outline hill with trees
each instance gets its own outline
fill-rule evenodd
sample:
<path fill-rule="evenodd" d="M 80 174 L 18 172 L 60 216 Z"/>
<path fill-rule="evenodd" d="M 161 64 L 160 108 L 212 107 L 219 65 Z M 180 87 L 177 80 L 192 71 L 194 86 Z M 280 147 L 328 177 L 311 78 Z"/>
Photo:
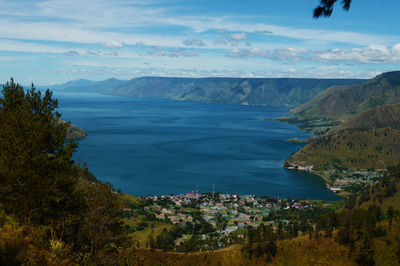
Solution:
<path fill-rule="evenodd" d="M 369 130 L 381 128 L 388 127 L 396 129 L 400 129 L 400 104 L 387 104 L 389 105 L 378 106 L 367 110 L 347 120 L 341 124 L 337 126 L 332 128 L 333 129 L 326 134 L 331 134 L 339 131 L 345 129 L 352 129 Z"/>
<path fill-rule="evenodd" d="M 382 105 L 400 103 L 400 71 L 394 71 L 381 74 L 371 80 L 358 84 L 347 86 L 334 86 L 322 92 L 308 102 L 292 110 L 293 114 L 300 119 L 321 118 L 341 121 L 374 107 Z"/>
<path fill-rule="evenodd" d="M 362 169 L 366 170 L 371 169 L 386 169 L 394 166 L 398 164 L 400 160 L 400 130 L 389 128 L 381 128 L 373 130 L 365 131 L 353 129 L 346 129 L 333 134 L 327 135 L 317 140 L 310 143 L 290 157 L 287 161 L 290 164 L 304 167 L 312 165 L 314 170 L 331 169 L 342 169 L 353 170 Z"/>
<path fill-rule="evenodd" d="M 296 165 L 312 165 L 317 168 L 334 169 L 385 169 L 398 163 L 400 158 L 398 153 L 397 132 L 400 128 L 400 71 L 382 73 L 373 79 L 360 84 L 345 86 L 333 86 L 322 92 L 307 103 L 297 107 L 291 111 L 296 115 L 288 122 L 298 123 L 300 128 L 322 135 L 320 138 L 306 146 L 288 159 L 288 163 Z"/>

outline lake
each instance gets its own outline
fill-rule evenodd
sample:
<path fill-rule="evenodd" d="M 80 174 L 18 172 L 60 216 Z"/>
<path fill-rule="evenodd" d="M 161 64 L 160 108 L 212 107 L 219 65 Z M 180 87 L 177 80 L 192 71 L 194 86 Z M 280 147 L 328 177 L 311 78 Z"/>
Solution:
<path fill-rule="evenodd" d="M 112 183 L 116 189 L 138 196 L 179 194 L 191 191 L 212 192 L 213 184 L 217 192 L 264 195 L 279 197 L 334 200 L 339 198 L 324 186 L 324 182 L 320 177 L 306 173 L 282 169 L 284 160 L 304 145 L 300 143 L 286 142 L 290 138 L 306 138 L 311 134 L 297 130 L 294 125 L 273 121 L 264 121 L 265 118 L 284 116 L 288 114 L 288 109 L 275 107 L 230 105 L 172 101 L 163 99 L 141 99 L 91 94 L 70 94 L 56 91 L 55 96 L 59 101 L 59 111 L 63 114 L 62 119 L 69 121 L 85 130 L 88 134 L 87 138 L 79 141 L 79 147 L 74 156 L 75 161 L 87 162 L 89 169 L 99 180 Z"/>

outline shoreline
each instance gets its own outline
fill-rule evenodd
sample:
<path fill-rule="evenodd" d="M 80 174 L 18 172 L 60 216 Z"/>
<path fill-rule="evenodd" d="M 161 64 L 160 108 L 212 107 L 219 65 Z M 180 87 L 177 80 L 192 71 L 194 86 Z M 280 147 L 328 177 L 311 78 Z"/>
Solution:
<path fill-rule="evenodd" d="M 319 176 L 324 182 L 326 188 L 330 190 L 336 195 L 342 197 L 347 197 L 352 194 L 344 191 L 340 188 L 335 187 L 330 184 L 331 182 L 329 178 L 329 176 L 327 176 L 320 172 L 314 170 L 312 165 L 302 166 L 287 162 L 291 165 L 286 167 L 284 165 L 283 167 L 288 170 L 295 171 L 300 171 L 305 172 Z"/>
<path fill-rule="evenodd" d="M 307 128 L 305 125 L 306 124 L 294 116 L 290 116 L 292 117 L 287 117 L 267 118 L 264 120 L 282 122 L 296 125 L 296 128 L 304 132 L 312 133 L 314 135 L 306 139 L 300 139 L 296 137 L 287 140 L 287 142 L 300 143 L 308 144 L 319 139 L 323 137 L 323 135 L 319 134 L 315 130 L 321 126 L 319 123 L 322 122 L 322 126 L 327 126 L 326 125 L 326 121 L 322 120 L 317 120 L 317 125 L 313 125 L 315 127 L 310 127 L 309 123 Z M 302 171 L 319 176 L 324 182 L 326 188 L 332 191 L 335 195 L 346 198 L 352 194 L 352 193 L 347 192 L 340 188 L 332 186 L 329 174 L 325 175 L 319 171 L 315 171 L 313 165 L 301 165 L 292 163 L 288 161 L 290 157 L 285 160 L 285 162 L 282 167 L 288 170 Z"/>

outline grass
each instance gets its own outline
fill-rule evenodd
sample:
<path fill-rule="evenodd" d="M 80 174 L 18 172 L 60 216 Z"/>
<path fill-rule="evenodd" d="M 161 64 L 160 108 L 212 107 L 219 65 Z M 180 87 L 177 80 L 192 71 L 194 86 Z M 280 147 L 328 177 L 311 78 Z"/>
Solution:
<path fill-rule="evenodd" d="M 128 202 L 132 204 L 136 204 L 140 201 L 138 197 L 128 194 L 124 193 L 121 194 L 121 199 L 126 202 Z"/>
<path fill-rule="evenodd" d="M 272 260 L 267 262 L 266 257 L 262 256 L 258 258 L 254 255 L 250 257 L 244 250 L 244 245 L 234 245 L 221 250 L 189 253 L 165 252 L 159 250 L 141 249 L 143 248 L 131 250 L 131 263 L 138 265 L 230 265 L 234 266 L 245 265 L 334 265 L 355 265 L 348 257 L 348 248 L 337 244 L 332 238 L 320 238 L 319 240 L 311 239 L 306 235 L 294 239 L 277 241 L 278 253 Z"/>
<path fill-rule="evenodd" d="M 143 230 L 133 232 L 128 235 L 132 238 L 132 240 L 135 244 L 136 247 L 138 242 L 140 247 L 146 247 L 146 243 L 147 245 L 151 234 L 153 234 L 154 238 L 161 233 L 164 229 L 169 230 L 171 229 L 172 225 L 161 223 L 155 222 L 154 225 Z"/>

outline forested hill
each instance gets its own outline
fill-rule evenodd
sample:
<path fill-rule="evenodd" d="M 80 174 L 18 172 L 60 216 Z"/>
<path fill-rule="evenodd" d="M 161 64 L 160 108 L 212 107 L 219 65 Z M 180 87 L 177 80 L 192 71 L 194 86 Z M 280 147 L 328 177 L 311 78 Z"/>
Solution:
<path fill-rule="evenodd" d="M 381 128 L 374 130 L 364 131 L 353 129 L 343 130 L 333 134 L 325 136 L 307 145 L 288 159 L 288 163 L 295 165 L 302 166 L 313 165 L 315 170 L 328 169 L 347 169 L 351 170 L 360 169 L 386 169 L 394 166 L 399 163 L 400 153 L 400 131 L 392 128 Z"/>
<path fill-rule="evenodd" d="M 332 87 L 322 92 L 310 101 L 292 110 L 293 113 L 300 118 L 324 118 L 342 120 L 371 108 L 382 105 L 400 103 L 400 71 L 394 71 L 381 74 L 371 80 L 358 84 Z"/>
<path fill-rule="evenodd" d="M 378 106 L 367 110 L 351 118 L 338 126 L 332 129 L 327 133 L 330 134 L 339 131 L 343 129 L 354 129 L 369 130 L 387 127 L 390 127 L 396 129 L 400 129 L 400 103 L 396 104 L 390 104 L 382 106 Z"/>
<path fill-rule="evenodd" d="M 305 103 L 322 91 L 333 85 L 347 85 L 358 84 L 364 81 L 355 79 L 308 79 L 286 78 L 181 78 L 159 77 L 142 77 L 133 79 L 126 81 L 113 79 L 97 82 L 85 80 L 74 81 L 53 87 L 55 89 L 62 89 L 66 91 L 96 92 L 133 97 L 154 98 L 164 98 L 176 100 L 183 100 L 213 103 L 236 104 L 264 105 L 273 106 L 294 106 Z"/>

